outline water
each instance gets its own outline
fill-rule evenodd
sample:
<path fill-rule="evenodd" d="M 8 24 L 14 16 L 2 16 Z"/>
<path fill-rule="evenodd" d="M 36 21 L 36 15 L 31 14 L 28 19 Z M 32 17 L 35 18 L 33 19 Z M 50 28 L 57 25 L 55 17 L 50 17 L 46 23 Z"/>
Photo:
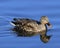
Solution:
<path fill-rule="evenodd" d="M 46 0 L 0 0 L 0 48 L 50 48 L 48 47 L 53 48 L 57 48 L 55 47 L 59 48 L 60 46 L 60 25 L 59 27 L 60 23 L 59 20 L 60 22 L 60 0 L 48 0 L 50 1 Z M 30 18 L 35 20 L 39 20 L 42 15 L 44 15 L 48 16 L 48 17 L 50 21 L 53 26 L 54 27 L 50 30 L 48 30 L 48 34 L 52 35 L 52 36 L 49 42 L 45 44 L 42 42 L 41 41 L 39 35 L 38 35 L 31 37 L 17 37 L 16 34 L 15 35 L 11 29 L 12 28 L 14 27 L 11 25 L 10 24 L 10 20 L 11 22 L 13 18 Z"/>

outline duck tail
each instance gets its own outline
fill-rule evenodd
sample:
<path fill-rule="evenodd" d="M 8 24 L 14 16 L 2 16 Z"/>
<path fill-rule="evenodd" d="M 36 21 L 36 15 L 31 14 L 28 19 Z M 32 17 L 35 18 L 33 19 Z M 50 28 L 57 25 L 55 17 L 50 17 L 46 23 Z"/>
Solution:
<path fill-rule="evenodd" d="M 48 36 L 40 35 L 40 38 L 42 42 L 46 43 L 50 40 L 51 36 Z"/>
<path fill-rule="evenodd" d="M 12 21 L 9 23 L 14 26 L 16 26 L 16 23 Z"/>

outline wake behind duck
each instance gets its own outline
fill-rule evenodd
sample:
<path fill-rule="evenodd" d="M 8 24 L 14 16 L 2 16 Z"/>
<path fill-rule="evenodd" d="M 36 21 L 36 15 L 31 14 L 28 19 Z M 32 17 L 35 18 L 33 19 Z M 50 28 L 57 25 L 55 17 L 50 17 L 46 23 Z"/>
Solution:
<path fill-rule="evenodd" d="M 38 34 L 40 34 L 40 40 L 41 38 L 42 42 L 47 43 L 49 40 L 51 36 L 48 36 L 47 33 L 47 24 L 50 28 L 51 26 L 51 24 L 50 24 L 47 16 L 42 16 L 40 20 L 41 21 L 38 21 L 30 19 L 22 18 L 23 19 L 18 18 L 14 18 L 12 22 L 11 20 L 11 24 L 14 26 L 13 30 L 17 32 L 16 33 L 20 36 L 32 36 Z"/>

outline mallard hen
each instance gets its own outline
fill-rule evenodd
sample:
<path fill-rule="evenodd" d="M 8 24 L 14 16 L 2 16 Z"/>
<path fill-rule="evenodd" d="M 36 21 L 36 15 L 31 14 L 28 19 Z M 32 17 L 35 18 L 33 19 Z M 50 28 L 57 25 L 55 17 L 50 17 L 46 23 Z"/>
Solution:
<path fill-rule="evenodd" d="M 19 18 L 14 18 L 12 22 L 11 20 L 11 24 L 15 27 L 14 28 L 13 30 L 17 32 L 16 33 L 20 36 L 30 36 L 38 34 L 40 34 L 40 40 L 41 38 L 42 42 L 47 43 L 49 40 L 51 36 L 47 36 L 47 24 L 50 28 L 51 26 L 51 24 L 50 24 L 47 16 L 42 16 L 40 20 L 41 21 L 38 21 L 30 19 L 22 18 L 23 19 Z"/>

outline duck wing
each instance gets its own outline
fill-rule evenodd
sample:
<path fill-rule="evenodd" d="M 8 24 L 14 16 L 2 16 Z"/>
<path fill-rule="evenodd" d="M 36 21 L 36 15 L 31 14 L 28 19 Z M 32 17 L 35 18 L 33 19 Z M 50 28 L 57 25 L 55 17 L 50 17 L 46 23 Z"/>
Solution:
<path fill-rule="evenodd" d="M 13 21 L 11 21 L 15 26 L 13 29 L 14 32 L 15 30 L 19 37 L 20 36 L 32 36 L 36 34 L 33 30 L 33 28 L 34 30 L 37 23 L 37 21 L 29 19 L 22 19 L 18 18 L 20 19 L 14 18 Z"/>
<path fill-rule="evenodd" d="M 35 33 L 34 32 L 30 32 L 22 29 L 16 26 L 11 30 L 15 31 L 15 32 L 17 36 L 28 37 L 35 35 Z"/>
<path fill-rule="evenodd" d="M 38 23 L 41 23 L 35 20 L 29 19 L 24 19 L 26 18 L 20 19 L 21 18 L 17 19 L 19 18 L 14 18 L 13 21 L 10 22 L 15 26 L 19 27 L 19 29 L 21 29 L 25 30 L 29 32 L 37 32 L 37 27 Z"/>
<path fill-rule="evenodd" d="M 14 18 L 12 22 L 11 20 L 11 24 L 15 26 L 24 25 L 28 23 L 36 23 L 34 24 L 38 23 L 37 24 L 41 23 L 35 20 L 22 18 L 23 19 L 18 18 Z"/>

